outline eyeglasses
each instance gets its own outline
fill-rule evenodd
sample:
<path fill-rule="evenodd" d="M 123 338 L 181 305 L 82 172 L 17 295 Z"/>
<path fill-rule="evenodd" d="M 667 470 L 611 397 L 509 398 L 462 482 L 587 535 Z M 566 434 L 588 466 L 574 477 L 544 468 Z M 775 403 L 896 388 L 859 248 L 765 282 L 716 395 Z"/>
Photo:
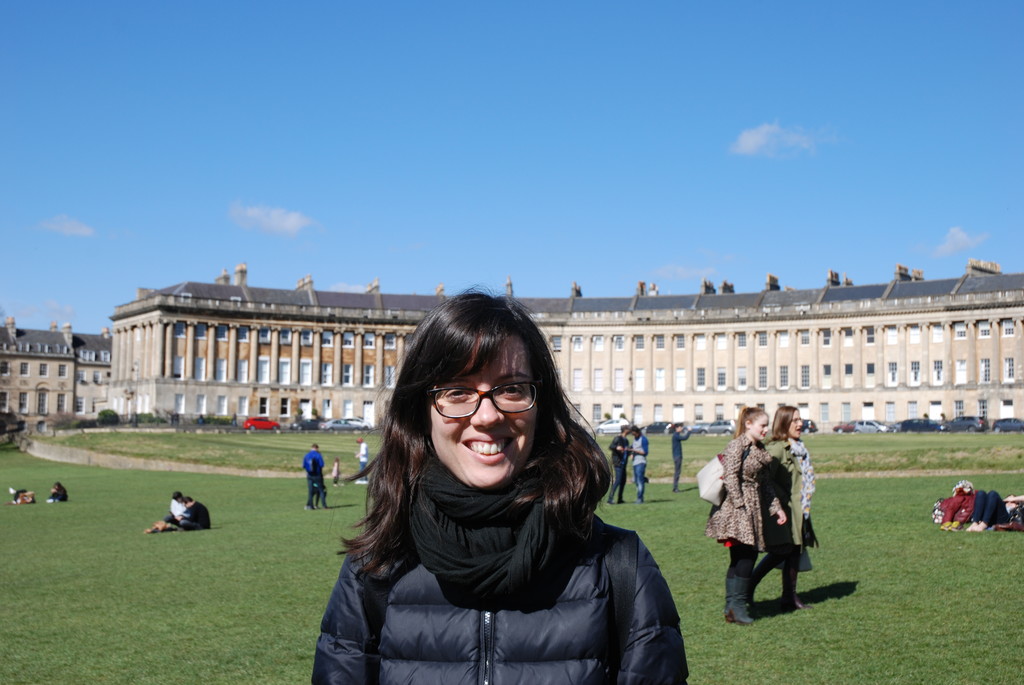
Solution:
<path fill-rule="evenodd" d="M 447 418 L 463 418 L 471 416 L 477 411 L 483 398 L 489 398 L 498 410 L 506 414 L 522 413 L 535 407 L 538 387 L 542 381 L 529 381 L 497 385 L 486 391 L 463 387 L 436 388 L 427 391 L 431 397 L 435 408 L 439 414 Z"/>

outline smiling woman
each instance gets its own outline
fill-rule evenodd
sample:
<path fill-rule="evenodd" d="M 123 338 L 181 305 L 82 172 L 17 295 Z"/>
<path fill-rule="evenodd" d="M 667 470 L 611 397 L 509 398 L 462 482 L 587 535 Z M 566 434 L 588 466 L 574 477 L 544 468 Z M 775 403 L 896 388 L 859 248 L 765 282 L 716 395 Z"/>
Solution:
<path fill-rule="evenodd" d="M 645 546 L 637 542 L 632 595 L 612 603 L 609 551 L 617 533 L 595 516 L 595 508 L 610 484 L 607 462 L 565 397 L 545 339 L 525 308 L 514 299 L 469 293 L 449 299 L 429 313 L 413 335 L 383 424 L 380 453 L 369 469 L 370 497 L 362 533 L 347 542 L 347 555 L 322 623 L 314 666 L 313 683 L 379 682 L 384 683 L 490 681 L 550 683 L 684 683 L 687 672 L 679 621 L 669 589 Z M 616 608 L 630 605 L 631 615 Z"/>

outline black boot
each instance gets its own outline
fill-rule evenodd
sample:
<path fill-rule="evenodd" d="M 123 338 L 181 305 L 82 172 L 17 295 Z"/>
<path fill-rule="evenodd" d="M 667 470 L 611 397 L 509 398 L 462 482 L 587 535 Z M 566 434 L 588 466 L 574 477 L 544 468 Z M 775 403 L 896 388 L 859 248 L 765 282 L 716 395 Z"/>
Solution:
<path fill-rule="evenodd" d="M 750 579 L 736 576 L 726 579 L 726 604 L 724 613 L 726 622 L 747 625 L 754 621 L 747 612 L 745 599 L 748 592 L 748 587 Z"/>
<path fill-rule="evenodd" d="M 783 570 L 783 592 L 781 600 L 781 607 L 783 611 L 792 611 L 812 608 L 812 605 L 802 602 L 796 592 L 796 588 L 798 572 L 798 564 L 792 564 L 787 562 L 786 566 Z"/>

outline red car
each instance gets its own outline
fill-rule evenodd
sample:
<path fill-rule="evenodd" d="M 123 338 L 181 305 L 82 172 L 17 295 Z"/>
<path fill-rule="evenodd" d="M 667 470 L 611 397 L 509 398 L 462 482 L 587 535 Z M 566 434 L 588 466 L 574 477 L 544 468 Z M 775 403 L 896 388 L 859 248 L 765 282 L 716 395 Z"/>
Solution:
<path fill-rule="evenodd" d="M 832 430 L 837 433 L 854 433 L 854 425 L 851 423 L 843 423 L 836 425 Z"/>
<path fill-rule="evenodd" d="M 248 431 L 259 430 L 271 430 L 280 431 L 280 424 L 266 417 L 248 417 L 243 424 L 243 429 Z"/>

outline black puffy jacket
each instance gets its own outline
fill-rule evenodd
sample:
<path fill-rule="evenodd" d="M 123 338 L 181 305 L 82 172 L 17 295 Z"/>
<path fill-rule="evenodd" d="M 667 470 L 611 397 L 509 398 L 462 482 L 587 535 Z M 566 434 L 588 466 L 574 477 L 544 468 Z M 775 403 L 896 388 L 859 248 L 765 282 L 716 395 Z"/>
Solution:
<path fill-rule="evenodd" d="M 420 564 L 404 575 L 390 588 L 378 655 L 373 647 L 363 601 L 364 586 L 357 577 L 358 563 L 347 556 L 322 621 L 321 635 L 317 643 L 312 682 L 316 684 L 382 684 L 563 685 L 604 684 L 609 682 L 609 655 L 616 642 L 609 591 L 609 576 L 604 563 L 603 524 L 597 520 L 593 538 L 552 607 L 534 611 L 469 609 L 448 602 L 436 578 Z M 650 553 L 641 542 L 636 582 L 634 611 L 617 683 L 635 685 L 686 684 L 687 668 L 678 615 L 670 591 Z"/>

